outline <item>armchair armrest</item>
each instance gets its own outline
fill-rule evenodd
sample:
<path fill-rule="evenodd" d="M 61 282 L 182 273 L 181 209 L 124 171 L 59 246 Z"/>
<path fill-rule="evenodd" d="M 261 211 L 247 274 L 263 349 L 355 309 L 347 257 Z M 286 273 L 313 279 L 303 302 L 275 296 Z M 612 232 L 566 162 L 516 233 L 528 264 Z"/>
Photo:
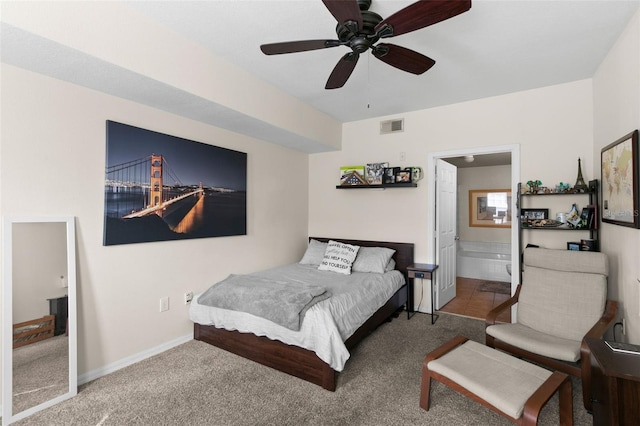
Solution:
<path fill-rule="evenodd" d="M 617 301 L 607 300 L 604 312 L 602 316 L 598 321 L 587 333 L 584 337 L 591 337 L 601 339 L 606 331 L 610 326 L 614 320 L 616 316 L 617 312 Z"/>
<path fill-rule="evenodd" d="M 581 375 L 583 383 L 583 389 L 591 389 L 592 384 L 591 373 L 591 351 L 589 346 L 586 342 L 586 337 L 592 337 L 597 339 L 601 339 L 606 331 L 611 325 L 615 319 L 617 312 L 617 301 L 607 300 L 604 312 L 602 316 L 594 326 L 590 329 L 582 340 L 580 350 L 581 356 L 580 363 Z M 586 394 L 583 390 L 583 402 L 585 407 L 588 411 L 592 411 L 592 405 L 591 394 Z"/>
<path fill-rule="evenodd" d="M 512 306 L 518 302 L 519 295 L 521 287 L 519 283 L 513 296 L 509 299 L 497 306 L 487 314 L 487 316 L 485 319 L 485 327 L 487 326 L 494 325 L 498 316 L 504 311 Z"/>

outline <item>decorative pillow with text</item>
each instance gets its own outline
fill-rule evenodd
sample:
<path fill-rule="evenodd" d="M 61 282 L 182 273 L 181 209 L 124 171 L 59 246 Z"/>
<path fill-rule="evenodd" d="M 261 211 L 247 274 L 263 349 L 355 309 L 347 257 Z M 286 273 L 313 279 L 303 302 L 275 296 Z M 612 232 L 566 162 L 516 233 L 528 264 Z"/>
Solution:
<path fill-rule="evenodd" d="M 351 245 L 331 240 L 330 240 L 327 246 L 322 262 L 317 270 L 330 271 L 348 275 L 351 274 L 352 265 L 360 248 L 359 246 Z"/>

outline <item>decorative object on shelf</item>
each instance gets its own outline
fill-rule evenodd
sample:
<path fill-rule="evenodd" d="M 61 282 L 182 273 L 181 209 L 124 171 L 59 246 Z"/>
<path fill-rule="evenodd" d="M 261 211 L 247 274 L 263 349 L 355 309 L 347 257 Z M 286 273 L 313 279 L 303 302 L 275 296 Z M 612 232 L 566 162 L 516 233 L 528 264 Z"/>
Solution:
<path fill-rule="evenodd" d="M 567 216 L 567 222 L 570 226 L 575 227 L 577 227 L 581 220 L 576 204 L 574 203 L 571 208 Z"/>
<path fill-rule="evenodd" d="M 560 213 L 556 213 L 556 221 L 561 222 L 564 224 L 568 223 L 567 222 L 567 219 L 568 213 L 564 212 L 558 212 Z"/>
<path fill-rule="evenodd" d="M 373 185 L 379 185 L 383 183 L 384 169 L 389 167 L 389 162 L 383 162 L 381 163 L 367 163 L 365 168 L 366 172 L 365 176 L 368 184 Z"/>
<path fill-rule="evenodd" d="M 582 209 L 580 216 L 580 224 L 576 227 L 583 229 L 592 229 L 594 225 L 595 211 L 594 206 L 587 206 Z"/>
<path fill-rule="evenodd" d="M 490 227 L 509 228 L 511 225 L 511 191 L 508 189 L 487 189 L 483 190 L 469 190 L 469 227 Z"/>
<path fill-rule="evenodd" d="M 576 183 L 574 186 L 574 190 L 577 192 L 586 192 L 588 191 L 588 187 L 585 182 L 582 175 L 581 166 L 581 160 L 582 159 L 578 158 L 578 174 L 577 178 Z"/>
<path fill-rule="evenodd" d="M 638 198 L 640 181 L 639 168 L 640 158 L 638 140 L 638 130 L 635 130 L 602 149 L 601 154 L 602 184 L 602 221 L 613 224 L 635 228 L 640 228 L 640 208 Z"/>
<path fill-rule="evenodd" d="M 556 184 L 555 191 L 557 193 L 565 193 L 569 191 L 571 187 L 569 183 L 565 183 L 561 182 L 557 185 Z"/>
<path fill-rule="evenodd" d="M 365 178 L 365 170 L 364 166 L 344 166 L 340 168 L 340 185 L 366 185 L 368 184 Z"/>
<path fill-rule="evenodd" d="M 530 180 L 526 182 L 529 189 L 529 193 L 536 194 L 537 194 L 539 190 L 542 183 L 540 180 Z"/>
<path fill-rule="evenodd" d="M 581 243 L 579 242 L 567 242 L 567 250 L 576 251 L 580 251 Z"/>
<path fill-rule="evenodd" d="M 411 182 L 416 183 L 423 178 L 423 171 L 421 167 L 410 167 L 411 171 Z"/>
<path fill-rule="evenodd" d="M 395 179 L 396 174 L 400 171 L 400 167 L 390 167 L 384 169 L 383 183 L 388 184 L 392 184 L 396 182 L 396 177 Z"/>

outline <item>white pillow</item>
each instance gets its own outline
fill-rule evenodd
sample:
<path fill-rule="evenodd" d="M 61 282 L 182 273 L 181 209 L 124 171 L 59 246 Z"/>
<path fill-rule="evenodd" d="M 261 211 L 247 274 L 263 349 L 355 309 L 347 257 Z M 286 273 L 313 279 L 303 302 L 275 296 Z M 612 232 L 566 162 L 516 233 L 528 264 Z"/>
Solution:
<path fill-rule="evenodd" d="M 353 272 L 363 272 L 384 273 L 385 269 L 395 252 L 393 249 L 381 247 L 361 247 L 353 264 L 352 269 Z"/>
<path fill-rule="evenodd" d="M 324 257 L 327 247 L 328 243 L 321 242 L 312 238 L 309 243 L 308 247 L 303 257 L 299 263 L 302 264 L 316 265 L 320 265 Z"/>
<path fill-rule="evenodd" d="M 331 240 L 330 240 L 323 258 L 318 270 L 331 271 L 347 275 L 351 274 L 352 265 L 360 248 L 359 246 L 351 245 Z"/>
<path fill-rule="evenodd" d="M 395 270 L 396 268 L 396 263 L 394 259 L 393 258 L 389 260 L 389 262 L 385 268 L 385 272 L 389 272 Z"/>

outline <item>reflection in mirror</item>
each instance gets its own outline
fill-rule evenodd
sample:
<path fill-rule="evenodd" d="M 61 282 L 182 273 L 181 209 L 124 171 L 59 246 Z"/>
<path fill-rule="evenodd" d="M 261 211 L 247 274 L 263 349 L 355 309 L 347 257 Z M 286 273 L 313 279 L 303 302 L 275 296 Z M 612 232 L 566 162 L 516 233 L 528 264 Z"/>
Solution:
<path fill-rule="evenodd" d="M 3 246 L 2 349 L 2 424 L 9 424 L 75 395 L 77 391 L 77 379 L 75 285 L 75 234 L 73 218 L 6 218 L 3 222 Z"/>

